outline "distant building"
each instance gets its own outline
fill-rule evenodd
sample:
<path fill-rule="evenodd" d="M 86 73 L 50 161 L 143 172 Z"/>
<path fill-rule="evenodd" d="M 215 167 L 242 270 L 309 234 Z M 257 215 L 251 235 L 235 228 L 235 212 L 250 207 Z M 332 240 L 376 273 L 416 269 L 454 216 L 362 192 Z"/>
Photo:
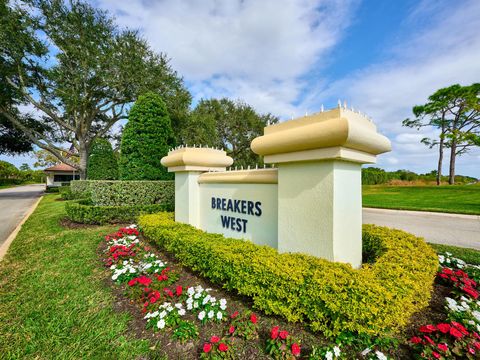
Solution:
<path fill-rule="evenodd" d="M 79 180 L 80 176 L 77 169 L 74 168 L 69 165 L 62 163 L 56 165 L 46 169 L 44 171 L 46 175 L 46 187 L 56 187 L 60 186 L 69 185 L 70 181 L 75 180 Z"/>

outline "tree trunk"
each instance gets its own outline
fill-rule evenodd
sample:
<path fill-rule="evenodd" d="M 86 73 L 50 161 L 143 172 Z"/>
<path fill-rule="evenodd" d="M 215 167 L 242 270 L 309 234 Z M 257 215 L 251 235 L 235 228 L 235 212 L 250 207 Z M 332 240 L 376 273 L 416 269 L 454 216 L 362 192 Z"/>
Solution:
<path fill-rule="evenodd" d="M 437 186 L 441 185 L 442 168 L 443 156 L 443 139 L 440 140 L 439 149 L 439 158 L 438 162 L 437 173 L 436 182 Z"/>
<path fill-rule="evenodd" d="M 86 145 L 84 141 L 79 141 L 79 168 L 80 180 L 86 180 L 87 174 L 87 167 L 88 153 Z"/>
<path fill-rule="evenodd" d="M 456 140 L 453 140 L 451 146 L 450 162 L 449 173 L 449 184 L 452 185 L 455 183 L 455 167 L 456 153 L 456 149 L 457 145 Z"/>
<path fill-rule="evenodd" d="M 445 126 L 443 119 L 442 122 L 442 131 L 440 136 L 439 149 L 439 157 L 437 171 L 437 176 L 436 180 L 437 186 L 441 185 L 442 168 L 444 148 L 444 144 Z"/>

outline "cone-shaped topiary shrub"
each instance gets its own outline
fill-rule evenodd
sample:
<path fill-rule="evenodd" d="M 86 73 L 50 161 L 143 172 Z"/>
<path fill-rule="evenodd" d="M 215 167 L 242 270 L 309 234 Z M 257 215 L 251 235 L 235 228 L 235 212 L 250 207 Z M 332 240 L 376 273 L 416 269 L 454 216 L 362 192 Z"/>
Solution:
<path fill-rule="evenodd" d="M 105 139 L 99 138 L 94 141 L 88 160 L 87 173 L 88 180 L 118 180 L 118 164 L 110 142 Z"/>
<path fill-rule="evenodd" d="M 162 166 L 160 161 L 163 156 L 167 155 L 169 148 L 174 147 L 175 141 L 170 119 L 165 104 L 159 95 L 154 93 L 149 93 L 140 96 L 136 102 L 130 110 L 128 122 L 124 128 L 121 145 L 120 170 L 120 178 L 123 180 L 166 180 L 173 179 L 173 175 L 168 173 L 167 169 Z"/>

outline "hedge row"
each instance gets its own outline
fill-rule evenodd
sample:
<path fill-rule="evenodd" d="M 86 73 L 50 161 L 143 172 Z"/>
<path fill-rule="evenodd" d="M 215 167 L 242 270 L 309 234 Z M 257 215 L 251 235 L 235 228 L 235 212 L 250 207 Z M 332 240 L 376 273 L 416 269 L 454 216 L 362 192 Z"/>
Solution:
<path fill-rule="evenodd" d="M 173 207 L 175 200 L 175 186 L 173 181 L 119 181 L 97 180 L 80 180 L 71 182 L 71 190 L 73 195 L 77 198 L 91 198 L 93 204 L 101 206 L 120 206 L 162 204 L 168 207 Z"/>
<path fill-rule="evenodd" d="M 406 324 L 413 314 L 428 305 L 438 262 L 435 252 L 421 239 L 402 231 L 372 226 L 364 226 L 364 241 L 377 252 L 374 264 L 365 264 L 357 271 L 347 264 L 337 263 L 302 254 L 279 254 L 275 249 L 236 239 L 226 238 L 218 234 L 209 234 L 188 225 L 174 222 L 172 214 L 162 213 L 139 216 L 139 224 L 146 237 L 174 255 L 181 263 L 227 289 L 252 298 L 255 307 L 269 314 L 280 315 L 292 322 L 300 321 L 309 324 L 314 331 L 321 331 L 327 336 L 336 336 L 342 333 L 376 335 L 392 332 Z"/>
<path fill-rule="evenodd" d="M 94 206 L 90 200 L 84 199 L 82 200 L 70 201 L 66 203 L 65 207 L 67 218 L 74 222 L 86 224 L 95 224 L 118 223 L 133 222 L 140 214 L 147 214 L 165 211 L 173 211 L 172 207 L 164 204 L 139 205 L 121 206 Z"/>

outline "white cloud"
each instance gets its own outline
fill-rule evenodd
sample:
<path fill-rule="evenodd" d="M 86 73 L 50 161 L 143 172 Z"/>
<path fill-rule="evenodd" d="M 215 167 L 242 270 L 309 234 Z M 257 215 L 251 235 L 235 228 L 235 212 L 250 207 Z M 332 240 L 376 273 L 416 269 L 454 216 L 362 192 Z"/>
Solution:
<path fill-rule="evenodd" d="M 290 116 L 298 111 L 292 104 L 299 96 L 302 89 L 301 76 L 319 64 L 319 58 L 326 54 L 339 40 L 343 31 L 348 24 L 357 0 L 277 0 L 179 1 L 172 0 L 154 1 L 132 0 L 128 1 L 98 0 L 96 4 L 111 11 L 122 25 L 140 29 L 155 50 L 167 53 L 172 60 L 172 64 L 185 78 L 196 98 L 225 96 L 243 99 L 261 111 Z"/>
<path fill-rule="evenodd" d="M 447 1 L 422 1 L 402 26 L 412 27 L 408 38 L 392 44 L 391 49 L 386 49 L 390 55 L 389 60 L 371 65 L 314 92 L 301 104 L 305 108 L 318 109 L 319 104 L 312 99 L 331 98 L 345 98 L 352 102 L 353 106 L 367 112 L 377 124 L 380 130 L 393 140 L 393 156 L 399 159 L 399 167 L 428 170 L 436 166 L 436 149 L 430 149 L 419 143 L 421 138 L 434 135 L 434 131 L 424 128 L 420 132 L 402 127 L 402 120 L 412 115 L 411 110 L 414 105 L 424 103 L 430 94 L 440 88 L 457 83 L 466 85 L 480 81 L 480 36 L 478 36 L 478 19 L 480 15 L 480 1 L 471 0 L 453 4 Z M 457 173 L 464 173 L 480 177 L 480 166 L 471 164 L 476 161 L 478 150 L 458 159 Z M 413 25 L 424 22 L 419 30 Z"/>

